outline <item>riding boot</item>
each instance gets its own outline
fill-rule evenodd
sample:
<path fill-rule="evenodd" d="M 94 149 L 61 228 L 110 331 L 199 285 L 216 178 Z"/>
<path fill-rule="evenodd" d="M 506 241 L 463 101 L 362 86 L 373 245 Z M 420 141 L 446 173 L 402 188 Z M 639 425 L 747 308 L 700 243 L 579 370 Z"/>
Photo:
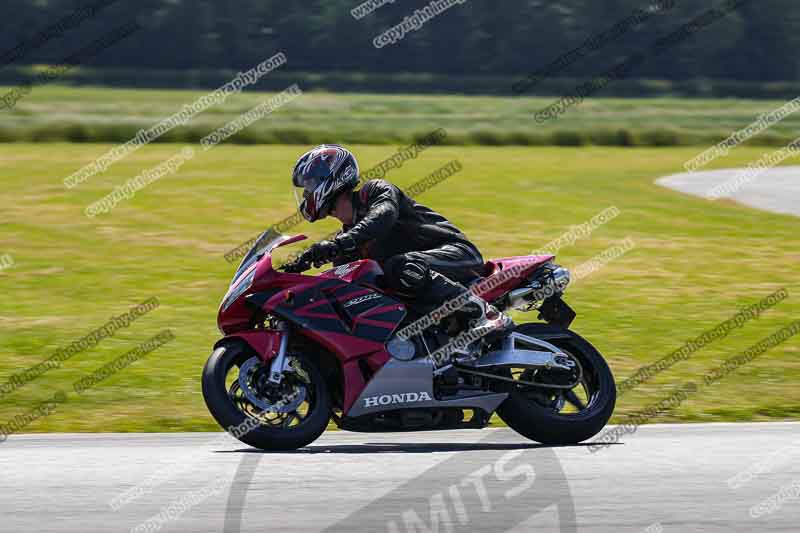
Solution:
<path fill-rule="evenodd" d="M 438 308 L 448 301 L 465 295 L 468 299 L 460 308 L 452 313 L 458 318 L 467 321 L 472 320 L 474 325 L 481 324 L 485 322 L 499 320 L 504 329 L 514 325 L 510 318 L 499 311 L 493 306 L 460 284 L 451 280 L 445 276 L 436 272 L 431 272 L 431 280 L 424 291 L 420 291 L 416 298 L 421 303 Z"/>
<path fill-rule="evenodd" d="M 470 330 L 481 338 L 491 335 L 498 335 L 514 326 L 513 322 L 510 317 L 500 312 L 496 308 L 461 285 L 438 273 L 432 271 L 431 282 L 427 285 L 427 290 L 418 295 L 418 300 L 422 299 L 426 302 L 431 302 L 435 308 L 442 306 L 449 300 L 459 299 L 464 300 L 463 296 L 468 297 L 466 302 L 451 314 L 456 320 L 457 326 L 456 330 L 450 332 L 453 337 Z M 453 349 L 456 355 L 469 355 L 473 352 L 471 345 L 460 349 Z"/>
<path fill-rule="evenodd" d="M 430 280 L 426 287 L 416 295 L 416 300 L 430 310 L 436 309 L 451 300 L 455 300 L 465 294 L 469 300 L 453 312 L 454 317 L 464 322 L 481 318 L 485 312 L 485 302 L 471 293 L 462 285 L 437 272 L 432 271 Z"/>

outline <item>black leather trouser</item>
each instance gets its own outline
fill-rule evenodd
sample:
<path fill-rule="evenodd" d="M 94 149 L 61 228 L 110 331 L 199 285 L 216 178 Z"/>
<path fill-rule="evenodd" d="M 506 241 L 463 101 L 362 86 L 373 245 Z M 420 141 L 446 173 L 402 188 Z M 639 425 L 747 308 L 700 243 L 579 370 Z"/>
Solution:
<path fill-rule="evenodd" d="M 455 298 L 466 290 L 464 285 L 483 275 L 484 261 L 479 251 L 472 245 L 465 243 L 454 243 L 423 251 L 413 251 L 393 256 L 384 261 L 383 267 L 387 284 L 413 303 L 418 305 L 419 309 L 434 307 L 446 300 Z"/>

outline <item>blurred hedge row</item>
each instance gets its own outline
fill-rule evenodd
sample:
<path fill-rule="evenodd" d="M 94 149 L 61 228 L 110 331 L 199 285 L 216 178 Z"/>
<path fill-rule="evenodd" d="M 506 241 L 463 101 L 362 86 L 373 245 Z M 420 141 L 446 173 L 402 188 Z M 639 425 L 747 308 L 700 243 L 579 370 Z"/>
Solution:
<path fill-rule="evenodd" d="M 293 83 L 298 83 L 303 90 L 326 90 L 338 92 L 348 92 L 454 94 L 513 96 L 512 85 L 520 79 L 516 77 L 484 76 L 461 76 L 405 73 L 393 74 L 344 72 L 336 73 L 312 73 L 275 71 L 261 79 L 253 88 L 264 91 L 281 90 Z M 638 97 L 743 98 L 756 99 L 791 99 L 800 94 L 800 82 L 774 82 L 764 83 L 707 79 L 696 79 L 681 81 L 631 79 L 615 81 L 597 96 Z M 140 88 L 209 89 L 218 87 L 234 78 L 238 72 L 231 70 L 212 70 L 98 69 L 75 67 L 59 80 L 60 84 Z M 569 94 L 587 79 L 555 78 L 542 81 L 525 96 L 552 96 Z M 0 70 L 0 85 L 17 85 L 33 79 L 36 67 L 18 67 Z"/>
<path fill-rule="evenodd" d="M 449 131 L 443 145 L 532 146 L 669 146 L 712 145 L 726 138 L 731 133 L 719 130 L 700 133 L 671 128 L 635 129 L 628 128 L 608 129 L 583 128 L 579 130 L 557 129 L 541 132 L 480 129 L 465 132 Z M 380 145 L 389 144 L 410 144 L 429 134 L 429 131 L 385 134 L 369 130 L 324 130 L 300 127 L 267 129 L 246 128 L 224 142 L 234 144 L 290 144 L 307 145 L 331 142 Z M 0 142 L 35 142 L 122 143 L 132 139 L 139 130 L 138 126 L 127 124 L 101 124 L 52 123 L 24 127 L 0 126 Z M 197 143 L 210 132 L 207 127 L 182 126 L 169 131 L 154 142 L 165 143 Z M 794 140 L 794 136 L 768 133 L 750 140 L 747 144 L 767 146 L 785 146 Z"/>

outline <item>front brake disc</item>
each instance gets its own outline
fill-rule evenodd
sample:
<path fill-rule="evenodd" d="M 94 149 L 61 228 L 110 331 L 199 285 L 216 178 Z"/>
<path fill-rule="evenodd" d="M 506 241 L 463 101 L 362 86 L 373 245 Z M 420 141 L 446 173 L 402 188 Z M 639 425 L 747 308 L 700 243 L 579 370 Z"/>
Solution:
<path fill-rule="evenodd" d="M 259 371 L 263 369 L 263 364 L 258 357 L 254 356 L 241 365 L 239 372 L 238 381 L 240 387 L 244 395 L 250 403 L 262 411 L 278 413 L 286 413 L 295 411 L 306 399 L 306 390 L 304 386 L 293 385 L 290 393 L 282 395 L 278 401 L 274 402 L 269 402 L 260 395 L 254 387 Z"/>

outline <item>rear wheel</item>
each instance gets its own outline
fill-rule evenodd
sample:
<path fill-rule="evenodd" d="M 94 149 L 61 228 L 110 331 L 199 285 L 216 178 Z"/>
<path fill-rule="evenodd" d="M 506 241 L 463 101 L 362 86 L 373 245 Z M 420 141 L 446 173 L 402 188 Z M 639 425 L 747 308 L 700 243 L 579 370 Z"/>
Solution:
<path fill-rule="evenodd" d="M 601 354 L 588 342 L 572 331 L 547 324 L 531 323 L 516 327 L 515 332 L 544 340 L 554 345 L 578 363 L 578 383 L 572 388 L 554 388 L 540 387 L 519 383 L 502 382 L 500 388 L 510 395 L 497 410 L 498 415 L 508 426 L 529 439 L 546 444 L 573 444 L 587 440 L 601 431 L 612 415 L 616 400 L 616 389 L 613 375 Z M 538 370 L 510 368 L 506 370 L 506 376 L 518 381 L 553 384 L 559 384 L 564 378 L 544 369 Z"/>
<path fill-rule="evenodd" d="M 265 450 L 290 450 L 300 448 L 316 440 L 324 431 L 331 417 L 331 406 L 327 387 L 318 369 L 310 359 L 301 355 L 291 355 L 289 360 L 291 371 L 284 374 L 281 384 L 276 386 L 268 381 L 269 367 L 264 365 L 252 349 L 244 343 L 233 342 L 222 346 L 213 352 L 204 367 L 202 379 L 204 399 L 211 414 L 220 425 L 244 443 Z"/>

